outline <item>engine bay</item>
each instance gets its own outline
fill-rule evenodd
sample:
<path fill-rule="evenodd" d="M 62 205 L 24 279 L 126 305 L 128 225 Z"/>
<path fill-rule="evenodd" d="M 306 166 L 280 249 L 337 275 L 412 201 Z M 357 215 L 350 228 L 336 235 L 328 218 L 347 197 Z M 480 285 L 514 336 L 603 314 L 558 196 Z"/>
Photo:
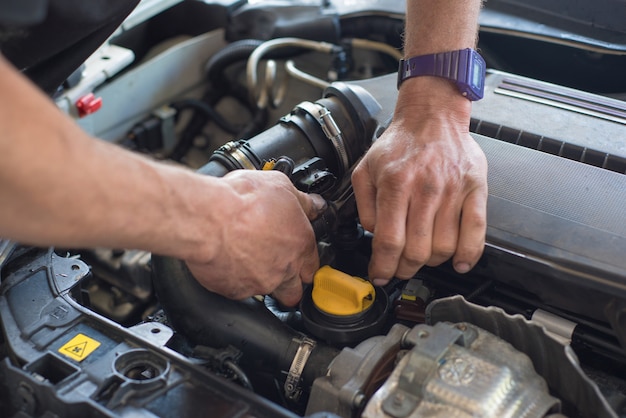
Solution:
<path fill-rule="evenodd" d="M 482 13 L 479 47 L 488 65 L 485 98 L 473 106 L 470 130 L 490 162 L 487 242 L 481 262 L 468 274 L 457 274 L 450 264 L 424 268 L 409 281 L 395 279 L 383 287 L 373 287 L 366 279 L 373 235 L 361 227 L 349 177 L 353 167 L 390 122 L 397 96 L 396 73 L 402 44 L 403 8 L 395 1 L 263 2 L 144 1 L 109 40 L 85 62 L 78 77 L 54 95 L 55 103 L 89 133 L 135 151 L 217 177 L 237 169 L 276 169 L 285 172 L 300 191 L 321 194 L 330 204 L 323 216 L 313 222 L 322 267 L 297 308 L 285 309 L 267 294 L 236 302 L 202 288 L 181 261 L 132 249 L 34 248 L 0 240 L 0 413 L 8 417 L 397 417 L 626 417 L 626 100 L 626 48 L 605 32 L 582 31 L 553 19 L 554 27 L 577 34 L 556 38 L 552 29 L 511 1 L 491 1 Z M 534 64 L 518 59 L 535 53 Z"/>

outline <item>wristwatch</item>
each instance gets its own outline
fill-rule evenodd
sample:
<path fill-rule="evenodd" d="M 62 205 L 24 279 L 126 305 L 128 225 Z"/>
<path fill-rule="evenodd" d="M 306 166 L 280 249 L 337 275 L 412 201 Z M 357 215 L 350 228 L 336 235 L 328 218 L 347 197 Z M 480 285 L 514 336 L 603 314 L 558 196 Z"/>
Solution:
<path fill-rule="evenodd" d="M 462 95 L 472 101 L 480 100 L 484 94 L 484 89 L 485 71 L 486 67 L 485 62 L 478 52 L 467 47 L 466 49 L 416 56 L 404 60 L 400 60 L 397 87 L 399 88 L 403 81 L 409 78 L 426 75 L 441 77 L 453 81 L 457 86 Z"/>

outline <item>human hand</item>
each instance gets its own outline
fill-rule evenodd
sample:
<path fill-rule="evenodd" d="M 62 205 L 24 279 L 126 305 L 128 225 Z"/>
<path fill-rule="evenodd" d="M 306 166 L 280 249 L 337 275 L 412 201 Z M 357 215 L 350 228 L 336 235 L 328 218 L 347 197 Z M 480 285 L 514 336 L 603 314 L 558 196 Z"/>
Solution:
<path fill-rule="evenodd" d="M 223 202 L 214 202 L 208 210 L 216 212 L 217 221 L 210 224 L 212 228 L 206 238 L 216 243 L 207 259 L 187 261 L 187 265 L 194 276 L 205 288 L 233 299 L 242 299 L 253 295 L 273 293 L 274 297 L 288 307 L 298 303 L 302 294 L 302 282 L 310 283 L 315 272 L 319 267 L 319 260 L 313 231 L 310 222 L 325 208 L 326 202 L 318 195 L 308 195 L 297 190 L 283 173 L 272 171 L 235 170 L 222 179 L 226 186 L 223 192 Z"/>
<path fill-rule="evenodd" d="M 423 265 L 436 266 L 453 256 L 453 266 L 460 274 L 469 271 L 478 260 L 484 247 L 486 226 L 487 178 L 487 163 L 483 152 L 469 134 L 471 103 L 459 94 L 454 85 L 445 80 L 429 77 L 421 77 L 405 81 L 400 92 L 393 121 L 382 136 L 376 140 L 353 173 L 352 178 L 360 220 L 364 228 L 374 233 L 373 252 L 369 267 L 369 275 L 376 285 L 384 285 L 393 276 L 403 279 L 411 278 Z"/>

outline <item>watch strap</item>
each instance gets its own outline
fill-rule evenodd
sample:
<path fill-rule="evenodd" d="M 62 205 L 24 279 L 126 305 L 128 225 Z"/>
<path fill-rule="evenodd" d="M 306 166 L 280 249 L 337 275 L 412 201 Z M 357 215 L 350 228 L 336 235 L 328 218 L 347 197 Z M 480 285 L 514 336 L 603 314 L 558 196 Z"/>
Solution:
<path fill-rule="evenodd" d="M 400 71 L 398 71 L 398 80 L 397 85 L 398 89 L 404 80 L 414 77 L 426 75 L 443 77 L 451 79 L 456 78 L 458 65 L 452 65 L 454 60 L 451 54 L 444 52 L 439 53 L 416 56 L 400 61 Z"/>
<path fill-rule="evenodd" d="M 482 68 L 483 74 L 479 75 L 484 79 L 484 61 L 477 52 L 469 48 L 459 50 L 449 51 L 431 54 L 415 56 L 407 59 L 400 60 L 397 83 L 398 89 L 405 80 L 413 77 L 422 76 L 435 76 L 444 78 L 455 82 L 462 91 L 463 95 L 467 97 L 471 100 L 476 100 L 481 97 L 469 97 L 465 91 L 463 84 L 467 82 L 470 75 L 471 67 L 474 59 L 482 60 Z"/>

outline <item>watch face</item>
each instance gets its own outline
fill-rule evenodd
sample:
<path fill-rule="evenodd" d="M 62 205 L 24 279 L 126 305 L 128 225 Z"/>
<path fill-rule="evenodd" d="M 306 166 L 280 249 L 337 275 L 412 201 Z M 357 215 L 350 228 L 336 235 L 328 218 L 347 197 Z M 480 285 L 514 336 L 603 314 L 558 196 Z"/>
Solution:
<path fill-rule="evenodd" d="M 484 76 L 485 70 L 484 65 L 484 61 L 476 55 L 472 55 L 472 63 L 470 73 L 471 79 L 470 77 L 472 87 L 473 89 L 482 90 L 483 86 Z"/>
<path fill-rule="evenodd" d="M 463 95 L 472 101 L 479 100 L 483 97 L 484 93 L 485 63 L 481 56 L 477 52 L 468 49 L 469 55 L 467 63 L 466 61 L 467 74 L 463 80 L 458 80 L 457 84 Z"/>

